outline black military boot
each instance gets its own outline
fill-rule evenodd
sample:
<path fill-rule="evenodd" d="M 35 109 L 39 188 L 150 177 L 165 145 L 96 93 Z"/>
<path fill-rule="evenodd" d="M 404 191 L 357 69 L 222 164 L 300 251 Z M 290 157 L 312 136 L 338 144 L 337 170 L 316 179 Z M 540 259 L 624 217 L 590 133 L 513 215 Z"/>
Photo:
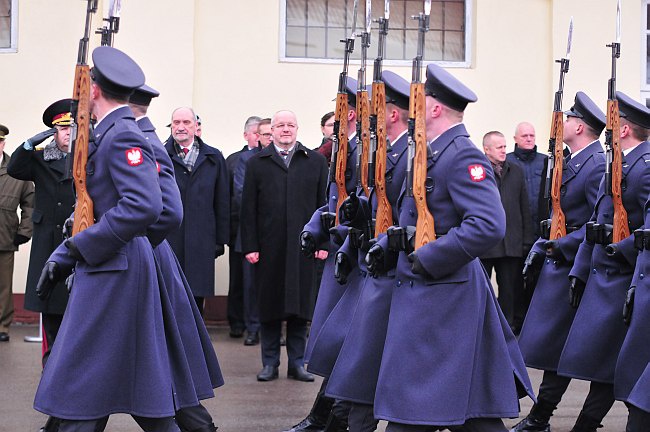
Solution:
<path fill-rule="evenodd" d="M 574 426 L 571 430 L 571 432 L 596 432 L 598 428 L 604 427 L 599 421 L 598 421 L 586 415 L 581 412 L 579 415 L 577 420 Z"/>
<path fill-rule="evenodd" d="M 45 425 L 38 431 L 40 432 L 58 432 L 61 421 L 61 420 L 55 417 L 50 416 L 47 421 Z"/>
<path fill-rule="evenodd" d="M 538 399 L 538 402 L 532 408 L 528 416 L 521 421 L 511 429 L 511 432 L 550 432 L 549 420 L 556 408 L 556 406 L 542 399 Z"/>
<path fill-rule="evenodd" d="M 347 419 L 341 419 L 334 415 L 334 413 L 331 413 L 328 419 L 325 427 L 322 432 L 348 432 L 348 424 Z"/>
<path fill-rule="evenodd" d="M 328 419 L 330 415 L 334 399 L 325 396 L 319 392 L 319 393 L 310 412 L 307 417 L 290 429 L 283 432 L 324 432 Z"/>

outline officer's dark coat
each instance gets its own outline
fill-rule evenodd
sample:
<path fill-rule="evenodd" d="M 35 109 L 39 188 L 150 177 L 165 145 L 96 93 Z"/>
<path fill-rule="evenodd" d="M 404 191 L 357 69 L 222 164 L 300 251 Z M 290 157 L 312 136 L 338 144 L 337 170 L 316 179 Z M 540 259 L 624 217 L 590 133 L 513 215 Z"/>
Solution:
<path fill-rule="evenodd" d="M 71 178 L 66 179 L 65 168 L 65 159 L 45 161 L 43 151 L 27 151 L 21 145 L 14 152 L 7 167 L 7 171 L 12 177 L 22 180 L 35 182 L 35 205 L 32 217 L 34 226 L 25 294 L 25 308 L 33 311 L 52 314 L 63 314 L 68 301 L 68 292 L 63 282 L 56 285 L 48 300 L 40 300 L 36 294 L 36 285 L 46 260 L 54 250 L 63 240 L 62 227 L 66 219 L 73 211 L 75 199 Z"/>
<path fill-rule="evenodd" d="M 564 259 L 558 260 L 546 258 L 542 266 L 535 290 L 519 339 L 519 345 L 527 366 L 538 369 L 556 371 L 561 353 L 563 348 L 576 311 L 568 302 L 569 279 L 568 275 L 579 247 L 585 235 L 584 225 L 591 217 L 596 201 L 599 186 L 605 167 L 605 159 L 601 143 L 596 141 L 583 149 L 580 153 L 563 166 L 561 194 L 561 206 L 568 226 L 581 228 L 557 240 Z M 545 239 L 539 239 L 532 249 L 544 257 L 546 251 L 544 247 Z"/>
<path fill-rule="evenodd" d="M 135 123 L 131 110 L 125 106 L 111 112 L 95 127 L 94 134 L 95 140 L 89 144 L 87 188 L 94 203 L 95 224 L 72 237 L 85 260 L 76 264 L 75 278 L 70 298 L 57 339 L 43 373 L 35 398 L 34 407 L 41 412 L 61 418 L 74 420 L 95 419 L 119 412 L 149 417 L 165 417 L 174 415 L 173 381 L 168 358 L 158 279 L 152 247 L 144 235 L 147 227 L 157 221 L 163 209 L 160 189 L 153 152 Z M 49 259 L 61 263 L 61 268 L 68 272 L 71 260 L 61 244 Z"/>
<path fill-rule="evenodd" d="M 179 229 L 172 231 L 167 238 L 179 261 L 195 296 L 202 297 L 214 297 L 215 276 L 214 265 L 216 244 L 223 245 L 229 243 L 229 223 L 230 209 L 229 180 L 225 161 L 220 151 L 207 145 L 200 138 L 194 137 L 199 143 L 199 153 L 191 173 L 176 152 L 173 139 L 171 136 L 164 145 L 173 163 L 176 181 L 178 185 L 183 203 L 183 221 Z"/>
<path fill-rule="evenodd" d="M 638 256 L 631 286 L 636 286 L 633 306 L 632 319 L 619 355 L 616 365 L 614 384 L 614 391 L 616 399 L 633 405 L 645 411 L 650 413 L 650 345 L 647 340 L 650 333 L 650 288 L 648 284 L 650 271 L 649 267 L 650 261 L 650 250 L 644 249 Z M 650 225 L 650 201 L 647 201 L 645 207 L 645 229 Z"/>
<path fill-rule="evenodd" d="M 235 190 L 234 177 L 241 155 L 250 150 L 246 144 L 243 148 L 236 152 L 229 155 L 226 159 L 226 164 L 229 174 L 230 196 L 230 237 L 228 245 L 234 247 L 239 226 L 240 219 L 239 218 L 240 207 L 239 202 L 235 201 Z M 241 197 L 241 193 L 239 197 Z"/>
<path fill-rule="evenodd" d="M 316 295 L 315 284 L 314 257 L 304 257 L 300 250 L 299 237 L 303 227 L 315 210 L 325 203 L 325 188 L 327 181 L 327 163 L 321 155 L 297 143 L 289 167 L 286 166 L 273 145 L 268 146 L 250 159 L 247 163 L 242 201 L 241 220 L 248 222 L 241 225 L 242 243 L 242 253 L 259 252 L 259 262 L 255 264 L 255 279 L 259 295 L 260 321 L 267 322 L 293 316 L 311 320 Z"/>
<path fill-rule="evenodd" d="M 336 252 L 342 244 L 337 244 L 328 232 L 323 229 L 321 222 L 320 215 L 324 212 L 336 213 L 338 194 L 335 181 L 327 185 L 327 204 L 315 211 L 303 230 L 309 232 L 313 235 L 319 249 L 328 250 L 328 256 L 325 261 L 312 321 L 310 328 L 310 334 L 305 351 L 304 362 L 309 363 L 313 349 L 321 329 L 327 318 L 346 290 L 347 284 L 338 284 L 334 278 L 334 261 Z M 346 190 L 348 194 L 356 190 L 357 184 L 356 162 L 357 158 L 357 139 L 356 135 L 348 140 L 348 155 L 346 163 Z M 348 229 L 343 226 L 338 226 L 342 232 Z"/>
<path fill-rule="evenodd" d="M 558 374 L 584 380 L 607 383 L 613 383 L 616 361 L 627 330 L 621 318 L 621 311 L 633 274 L 637 253 L 633 246 L 633 235 L 618 243 L 625 259 L 613 259 L 607 256 L 604 245 L 597 244 L 591 245 L 583 241 L 576 256 L 575 263 L 570 274 L 586 282 L 584 294 L 574 319 L 559 361 Z M 622 200 L 628 215 L 630 232 L 642 226 L 644 221 L 644 205 L 650 193 L 650 143 L 646 141 L 640 144 L 623 157 Z M 604 194 L 604 182 L 601 182 L 593 218 L 598 223 L 612 224 L 613 206 L 611 198 Z"/>
<path fill-rule="evenodd" d="M 363 280 L 359 299 L 347 333 L 334 367 L 329 377 L 326 394 L 334 398 L 367 404 L 373 404 L 387 329 L 390 306 L 395 280 L 395 269 L 391 269 L 386 275 L 377 277 L 366 276 Z M 398 138 L 387 155 L 386 176 L 386 192 L 394 214 L 393 219 L 397 222 L 398 197 L 406 174 L 407 152 L 407 135 L 405 134 Z M 377 210 L 376 195 L 373 190 L 371 197 L 373 216 Z M 361 266 L 366 254 L 358 257 Z"/>
<path fill-rule="evenodd" d="M 374 418 L 400 423 L 431 425 L 462 425 L 468 418 L 487 417 L 517 417 L 519 412 L 519 397 L 523 388 L 534 400 L 534 395 L 515 339 L 498 305 L 485 271 L 477 257 L 501 239 L 505 232 L 505 217 L 502 208 L 493 204 L 500 201 L 492 170 L 486 158 L 469 139 L 464 125 L 459 124 L 446 131 L 430 144 L 431 153 L 428 170 L 429 184 L 433 189 L 427 193 L 427 203 L 435 221 L 436 233 L 445 235 L 417 250 L 417 255 L 430 277 L 413 274 L 406 253 L 400 252 L 385 342 L 375 398 Z M 404 196 L 400 202 L 400 226 L 415 226 L 417 217 L 413 198 Z"/>
<path fill-rule="evenodd" d="M 181 197 L 174 176 L 173 166 L 167 152 L 155 133 L 155 129 L 148 117 L 143 117 L 136 122 L 153 149 L 159 174 L 159 182 L 162 195 L 163 210 L 158 221 L 147 229 L 147 236 L 154 247 L 154 254 L 158 270 L 165 331 L 170 362 L 172 366 L 174 403 L 177 409 L 190 406 L 196 406 L 200 400 L 215 396 L 212 389 L 223 385 L 223 379 L 218 361 L 209 335 L 196 305 L 190 288 L 179 264 L 168 242 L 164 239 L 168 232 L 179 227 L 183 217 Z"/>
<path fill-rule="evenodd" d="M 537 152 L 537 146 L 530 152 L 521 148 L 516 145 L 514 151 L 507 154 L 507 160 L 512 163 L 516 164 L 523 169 L 526 181 L 526 187 L 530 207 L 530 211 L 535 237 L 540 237 L 540 221 L 547 216 L 541 214 L 544 207 L 542 183 L 544 179 L 544 171 L 548 157 L 544 154 Z"/>

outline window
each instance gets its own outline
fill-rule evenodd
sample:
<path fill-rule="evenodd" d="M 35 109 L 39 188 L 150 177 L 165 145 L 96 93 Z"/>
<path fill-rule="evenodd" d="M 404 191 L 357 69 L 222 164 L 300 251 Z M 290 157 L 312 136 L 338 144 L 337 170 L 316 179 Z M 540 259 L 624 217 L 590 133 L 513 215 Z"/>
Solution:
<path fill-rule="evenodd" d="M 5 52 L 16 52 L 17 43 L 16 38 L 17 33 L 16 29 L 17 23 L 17 0 L 0 0 L 0 53 Z"/>
<path fill-rule="evenodd" d="M 282 3 L 280 48 L 282 61 L 340 62 L 344 55 L 344 44 L 339 41 L 348 36 L 351 30 L 354 0 L 284 0 Z M 430 18 L 430 27 L 426 36 L 424 61 L 433 61 L 462 66 L 469 64 L 469 55 L 468 42 L 471 38 L 468 32 L 472 0 L 433 0 Z M 423 10 L 423 0 L 392 0 L 390 4 L 389 30 L 386 45 L 386 61 L 390 64 L 406 64 L 416 56 L 418 32 L 418 21 L 410 18 Z M 371 33 L 371 45 L 368 51 L 368 58 L 371 62 L 377 56 L 378 26 L 373 21 Z M 359 0 L 357 16 L 357 32 L 362 31 L 365 21 L 365 0 Z M 374 20 L 384 14 L 384 0 L 372 0 L 372 16 Z M 357 37 L 351 59 L 360 59 L 360 38 Z"/>
<path fill-rule="evenodd" d="M 645 100 L 646 105 L 650 108 L 650 0 L 644 0 L 643 8 L 645 9 L 645 13 L 641 13 L 643 17 L 642 22 L 643 27 L 641 32 L 642 42 L 641 47 L 645 52 L 642 51 L 641 55 L 642 63 L 642 71 L 641 75 L 642 79 L 641 88 L 641 96 L 643 100 Z"/>

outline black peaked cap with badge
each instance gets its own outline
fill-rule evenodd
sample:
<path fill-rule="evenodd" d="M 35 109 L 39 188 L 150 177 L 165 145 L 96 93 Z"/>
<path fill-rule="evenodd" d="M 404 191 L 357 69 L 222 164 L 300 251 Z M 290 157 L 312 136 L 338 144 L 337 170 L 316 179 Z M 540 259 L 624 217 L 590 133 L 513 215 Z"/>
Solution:
<path fill-rule="evenodd" d="M 646 129 L 650 129 L 650 110 L 644 105 L 625 94 L 619 91 L 616 92 L 616 97 L 618 101 L 620 117 L 629 121 Z"/>
<path fill-rule="evenodd" d="M 346 80 L 346 84 L 345 89 L 348 96 L 348 104 L 354 107 L 356 107 L 356 96 L 358 84 L 357 80 L 353 78 L 348 76 Z"/>
<path fill-rule="evenodd" d="M 468 103 L 478 101 L 476 94 L 451 74 L 441 67 L 434 64 L 429 64 L 426 71 L 425 94 L 433 97 L 443 104 L 456 111 L 463 112 Z"/>
<path fill-rule="evenodd" d="M 55 126 L 69 126 L 72 122 L 71 112 L 70 112 L 73 99 L 67 98 L 56 101 L 46 108 L 42 116 L 43 123 L 47 126 L 51 128 Z"/>
<path fill-rule="evenodd" d="M 600 134 L 606 126 L 606 117 L 603 111 L 583 92 L 580 91 L 575 94 L 574 105 L 569 110 L 564 112 L 565 115 L 579 118 Z"/>
<path fill-rule="evenodd" d="M 391 103 L 402 109 L 409 110 L 410 87 L 410 83 L 405 79 L 399 75 L 389 70 L 382 71 L 381 80 L 385 84 L 386 98 L 386 104 Z"/>
<path fill-rule="evenodd" d="M 152 99 L 157 97 L 161 94 L 158 91 L 147 85 L 143 83 L 143 85 L 134 90 L 132 95 L 130 96 L 129 101 L 131 103 L 144 106 L 149 106 Z"/>
<path fill-rule="evenodd" d="M 9 133 L 9 129 L 5 126 L 1 124 L 0 125 L 0 139 L 5 139 L 5 135 L 6 137 Z"/>
<path fill-rule="evenodd" d="M 135 61 L 122 51 L 108 46 L 101 46 L 94 49 L 92 55 L 93 67 L 90 73 L 93 80 L 103 91 L 111 95 L 127 99 L 135 89 L 145 84 L 145 76 L 142 70 Z"/>

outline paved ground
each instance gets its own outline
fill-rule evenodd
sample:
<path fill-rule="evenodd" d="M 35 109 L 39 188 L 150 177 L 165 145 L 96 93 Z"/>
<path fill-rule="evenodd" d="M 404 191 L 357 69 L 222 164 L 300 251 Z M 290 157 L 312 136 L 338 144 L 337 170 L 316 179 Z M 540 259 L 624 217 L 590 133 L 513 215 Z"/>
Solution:
<path fill-rule="evenodd" d="M 226 385 L 216 391 L 216 398 L 206 401 L 205 405 L 213 415 L 220 432 L 278 432 L 302 419 L 309 409 L 320 384 L 320 380 L 314 383 L 304 383 L 286 379 L 286 356 L 280 370 L 280 379 L 269 383 L 258 383 L 254 377 L 261 367 L 259 347 L 244 347 L 241 339 L 230 339 L 225 328 L 211 328 L 210 332 L 226 379 Z M 23 336 L 37 334 L 37 328 L 33 326 L 13 326 L 11 332 L 11 342 L 0 344 L 0 432 L 37 431 L 45 420 L 45 416 L 32 409 L 33 396 L 40 376 L 40 343 L 24 343 Z M 569 432 L 576 418 L 589 385 L 583 382 L 574 382 L 551 422 L 554 432 Z M 624 405 L 618 402 L 604 421 L 605 427 L 599 431 L 624 431 L 627 411 Z M 123 415 L 113 415 L 108 423 L 107 431 L 116 432 L 137 431 L 138 427 L 130 417 Z M 537 390 L 541 378 L 539 371 L 530 370 L 531 378 Z M 522 414 L 527 414 L 532 403 L 526 398 L 522 403 Z M 514 425 L 517 420 L 505 420 L 508 426 Z M 379 430 L 384 431 L 384 424 Z"/>

